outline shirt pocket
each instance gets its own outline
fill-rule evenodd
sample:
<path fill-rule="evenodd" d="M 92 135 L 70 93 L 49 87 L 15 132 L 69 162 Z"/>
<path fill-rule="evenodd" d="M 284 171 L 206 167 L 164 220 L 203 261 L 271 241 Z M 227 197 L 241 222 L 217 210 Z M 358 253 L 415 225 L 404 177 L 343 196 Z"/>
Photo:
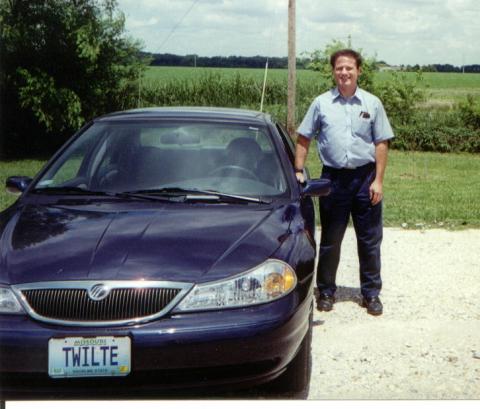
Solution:
<path fill-rule="evenodd" d="M 366 141 L 367 142 L 372 142 L 373 138 L 372 137 L 372 128 L 373 124 L 371 118 L 367 118 L 359 117 L 361 118 L 356 118 L 354 121 L 354 132 L 355 136 L 359 137 Z"/>

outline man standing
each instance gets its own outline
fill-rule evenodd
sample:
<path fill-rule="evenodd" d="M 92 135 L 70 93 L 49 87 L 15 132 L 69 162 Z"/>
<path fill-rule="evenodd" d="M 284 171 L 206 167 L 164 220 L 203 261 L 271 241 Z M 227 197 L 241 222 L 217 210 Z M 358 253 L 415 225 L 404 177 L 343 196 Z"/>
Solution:
<path fill-rule="evenodd" d="M 316 138 L 319 155 L 323 164 L 322 177 L 330 180 L 332 188 L 330 195 L 320 198 L 321 238 L 319 260 L 317 271 L 317 285 L 319 292 L 318 309 L 322 311 L 330 311 L 333 307 L 336 288 L 335 280 L 340 257 L 340 247 L 351 214 L 356 234 L 360 269 L 360 280 L 363 299 L 362 304 L 370 315 L 381 315 L 384 309 L 379 297 L 382 284 L 380 273 L 380 249 L 383 233 L 382 214 L 383 183 L 388 151 L 388 142 L 394 135 L 382 104 L 378 98 L 357 86 L 357 81 L 361 72 L 362 56 L 353 50 L 346 49 L 338 51 L 332 55 L 330 61 L 337 87 L 317 97 L 311 105 L 298 130 L 295 162 L 296 176 L 300 184 L 304 182 L 303 169 L 311 140 Z"/>

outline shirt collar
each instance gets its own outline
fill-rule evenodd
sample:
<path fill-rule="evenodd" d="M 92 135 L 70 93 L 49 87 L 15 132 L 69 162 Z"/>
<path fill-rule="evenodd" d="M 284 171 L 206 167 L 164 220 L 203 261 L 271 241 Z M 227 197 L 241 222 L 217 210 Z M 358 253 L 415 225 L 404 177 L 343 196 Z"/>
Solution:
<path fill-rule="evenodd" d="M 354 94 L 350 99 L 353 101 L 351 102 L 357 101 L 361 103 L 363 102 L 361 89 L 357 86 L 356 90 Z M 340 98 L 347 99 L 343 97 L 338 89 L 338 87 L 335 87 L 332 91 L 331 96 L 332 94 L 332 101 L 334 101 Z"/>

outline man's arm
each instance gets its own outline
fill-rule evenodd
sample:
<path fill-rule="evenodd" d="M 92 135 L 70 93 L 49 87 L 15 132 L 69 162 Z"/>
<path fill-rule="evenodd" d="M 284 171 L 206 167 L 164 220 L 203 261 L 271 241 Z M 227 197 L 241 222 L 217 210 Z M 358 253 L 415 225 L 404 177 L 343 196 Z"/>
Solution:
<path fill-rule="evenodd" d="M 308 153 L 309 147 L 311 140 L 307 138 L 300 134 L 298 134 L 297 137 L 295 157 L 295 166 L 296 172 L 295 172 L 297 180 L 301 183 L 305 182 L 303 171 Z"/>
<path fill-rule="evenodd" d="M 375 145 L 376 172 L 376 177 L 370 187 L 370 197 L 372 205 L 378 204 L 383 198 L 383 183 L 385 171 L 387 163 L 388 151 L 388 141 L 382 141 Z"/>

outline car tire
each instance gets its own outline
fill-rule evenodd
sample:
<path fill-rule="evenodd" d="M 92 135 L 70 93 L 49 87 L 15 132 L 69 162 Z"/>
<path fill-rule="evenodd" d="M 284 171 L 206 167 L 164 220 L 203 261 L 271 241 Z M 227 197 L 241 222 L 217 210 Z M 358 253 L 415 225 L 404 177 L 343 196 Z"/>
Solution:
<path fill-rule="evenodd" d="M 287 397 L 292 396 L 296 398 L 305 398 L 308 396 L 310 381 L 312 366 L 312 357 L 311 350 L 313 321 L 313 303 L 309 318 L 308 329 L 306 334 L 295 357 L 294 357 L 283 374 L 273 382 L 272 386 L 275 391 L 283 396 Z"/>

